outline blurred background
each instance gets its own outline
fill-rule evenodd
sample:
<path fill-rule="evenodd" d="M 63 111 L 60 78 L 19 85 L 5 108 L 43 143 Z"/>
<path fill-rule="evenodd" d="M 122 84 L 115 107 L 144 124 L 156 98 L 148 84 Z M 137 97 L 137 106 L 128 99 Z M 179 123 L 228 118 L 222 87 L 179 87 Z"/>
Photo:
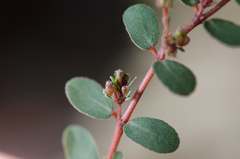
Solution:
<path fill-rule="evenodd" d="M 65 83 L 74 76 L 85 76 L 96 80 L 103 86 L 116 69 L 123 69 L 127 74 L 138 77 L 131 88 L 134 93 L 150 66 L 153 56 L 149 51 L 142 51 L 133 44 L 129 38 L 122 21 L 122 14 L 127 7 L 136 3 L 144 3 L 153 8 L 158 16 L 160 32 L 164 29 L 161 24 L 161 11 L 154 6 L 155 0 L 128 0 L 114 1 L 109 0 L 73 1 L 55 1 L 51 0 L 45 1 L 10 1 L 6 0 L 0 2 L 0 50 L 1 54 L 0 63 L 1 74 L 0 83 L 0 154 L 8 154 L 20 159 L 64 159 L 61 143 L 62 132 L 68 124 L 77 124 L 81 125 L 90 131 L 98 144 L 101 158 L 106 155 L 113 135 L 115 120 L 111 118 L 107 120 L 96 120 L 79 113 L 68 102 L 64 92 Z M 176 129 L 180 137 L 180 146 L 175 153 L 167 154 L 159 154 L 150 151 L 135 143 L 123 135 L 118 150 L 122 151 L 125 159 L 131 159 L 135 158 L 142 159 L 183 159 L 210 159 L 240 158 L 239 150 L 240 146 L 240 83 L 240 49 L 226 46 L 209 36 L 202 26 L 199 26 L 189 33 L 190 41 L 189 45 L 185 47 L 186 53 L 179 52 L 176 58 L 167 58 L 182 63 L 193 71 L 197 79 L 197 88 L 190 96 L 186 97 L 173 94 L 154 76 L 142 97 L 131 118 L 140 117 L 151 117 L 163 120 Z M 169 12 L 171 17 L 170 28 L 173 33 L 179 25 L 186 25 L 194 15 L 194 10 L 181 4 L 176 0 L 174 4 L 174 9 Z M 213 16 L 232 21 L 240 25 L 240 7 L 235 1 L 231 1 L 226 6 Z M 156 46 L 157 51 L 160 47 L 159 42 Z M 127 107 L 127 101 L 123 108 Z M 0 159 L 8 159 L 6 156 Z"/>

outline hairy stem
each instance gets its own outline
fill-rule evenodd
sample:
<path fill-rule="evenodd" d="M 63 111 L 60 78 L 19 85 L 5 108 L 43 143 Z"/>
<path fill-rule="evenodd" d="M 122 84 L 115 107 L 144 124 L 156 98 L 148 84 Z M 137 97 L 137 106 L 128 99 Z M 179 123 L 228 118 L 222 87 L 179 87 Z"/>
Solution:
<path fill-rule="evenodd" d="M 184 29 L 186 34 L 187 33 L 188 33 L 194 28 L 198 25 L 200 24 L 213 14 L 219 10 L 221 8 L 228 2 L 231 0 L 223 0 L 221 1 L 215 6 L 210 10 L 204 14 L 199 16 L 200 15 L 195 15 L 193 19 L 186 25 Z"/>

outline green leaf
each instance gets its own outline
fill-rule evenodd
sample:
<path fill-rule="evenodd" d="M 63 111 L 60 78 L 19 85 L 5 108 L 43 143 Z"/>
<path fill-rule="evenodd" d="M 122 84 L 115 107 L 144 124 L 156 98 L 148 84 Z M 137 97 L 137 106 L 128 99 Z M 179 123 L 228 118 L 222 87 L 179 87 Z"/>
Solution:
<path fill-rule="evenodd" d="M 122 152 L 118 151 L 116 152 L 115 153 L 113 157 L 113 159 L 122 159 L 123 155 Z"/>
<path fill-rule="evenodd" d="M 111 100 L 107 99 L 103 93 L 103 89 L 98 83 L 93 80 L 83 77 L 75 77 L 70 80 L 66 83 L 65 90 L 67 97 L 74 108 L 81 112 L 94 118 L 105 119 L 110 118 L 111 116 L 111 112 L 113 108 L 113 103 Z"/>
<path fill-rule="evenodd" d="M 185 51 L 182 47 L 178 47 L 179 50 L 183 52 L 185 52 Z"/>
<path fill-rule="evenodd" d="M 219 40 L 224 43 L 230 45 L 235 46 L 240 45 L 240 26 L 237 25 L 231 22 L 219 19 L 212 19 L 209 21 L 204 22 L 204 26 L 205 28 L 211 35 Z"/>
<path fill-rule="evenodd" d="M 196 81 L 194 76 L 192 72 L 187 68 L 183 65 L 174 61 L 164 60 L 166 61 L 156 61 L 153 65 L 154 72 L 155 72 L 160 80 L 172 91 L 178 94 L 183 95 L 187 95 L 191 93 L 194 89 L 196 84 Z"/>
<path fill-rule="evenodd" d="M 174 151 L 178 148 L 179 144 L 179 139 L 178 135 L 174 129 L 166 123 L 164 121 L 156 119 L 145 117 L 139 117 L 141 118 L 136 118 L 131 121 L 128 124 L 124 125 L 123 129 L 127 137 L 128 137 L 134 141 L 151 150 L 160 153 L 169 153 Z"/>
<path fill-rule="evenodd" d="M 236 0 L 236 1 L 240 6 L 240 0 Z"/>
<path fill-rule="evenodd" d="M 99 157 L 97 147 L 95 142 L 91 134 L 84 128 L 80 126 L 76 125 L 70 125 L 63 131 L 62 141 L 64 152 L 66 159 L 98 159 Z"/>
<path fill-rule="evenodd" d="M 151 46 L 156 44 L 158 40 L 159 34 L 159 30 L 158 23 L 156 15 L 153 10 L 149 7 L 145 5 L 141 4 L 137 4 L 130 7 L 124 12 L 123 19 L 126 29 L 131 39 L 134 43 L 135 45 L 144 50 L 148 50 Z"/>
<path fill-rule="evenodd" d="M 180 0 L 182 3 L 188 6 L 192 6 L 197 3 L 201 3 L 200 2 L 199 0 Z"/>
<path fill-rule="evenodd" d="M 135 77 L 137 76 L 133 77 L 127 85 L 127 87 L 130 87 L 133 82 L 134 82 L 137 77 Z"/>

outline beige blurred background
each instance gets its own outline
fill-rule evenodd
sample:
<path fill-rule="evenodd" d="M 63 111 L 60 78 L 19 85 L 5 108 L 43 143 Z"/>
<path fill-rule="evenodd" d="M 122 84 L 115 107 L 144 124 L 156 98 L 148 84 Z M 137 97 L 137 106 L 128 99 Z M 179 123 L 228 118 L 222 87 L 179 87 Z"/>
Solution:
<path fill-rule="evenodd" d="M 6 91 L 1 93 L 2 98 L 0 116 L 0 152 L 8 153 L 23 159 L 64 159 L 61 144 L 61 133 L 68 124 L 79 124 L 89 130 L 93 135 L 98 145 L 102 157 L 106 155 L 113 135 L 115 120 L 111 118 L 107 120 L 96 120 L 78 113 L 68 102 L 64 94 L 64 85 L 67 80 L 75 76 L 87 76 L 98 80 L 102 85 L 115 70 L 120 68 L 132 76 L 138 76 L 131 89 L 134 93 L 151 64 L 153 56 L 149 51 L 141 51 L 132 43 L 124 29 L 121 19 L 121 15 L 127 6 L 137 3 L 145 3 L 154 9 L 160 22 L 160 33 L 163 28 L 161 24 L 161 11 L 155 7 L 154 0 L 148 1 L 139 0 L 130 2 L 124 1 L 114 3 L 109 1 L 98 4 L 100 11 L 116 7 L 117 11 L 111 16 L 117 16 L 112 19 L 100 19 L 99 23 L 92 23 L 93 29 L 99 28 L 100 22 L 108 23 L 112 27 L 116 26 L 116 30 L 108 32 L 108 28 L 102 26 L 101 30 L 95 32 L 96 39 L 92 41 L 82 36 L 84 29 L 77 32 L 80 47 L 75 47 L 79 44 L 68 44 L 75 49 L 62 48 L 62 43 L 58 42 L 54 48 L 58 59 L 58 53 L 65 49 L 66 55 L 62 56 L 59 62 L 59 71 L 43 73 L 45 78 L 52 79 L 49 85 L 46 79 L 45 84 L 49 87 L 45 91 L 44 86 L 24 90 L 24 83 L 18 90 L 20 94 L 13 95 L 11 91 L 6 95 L 8 85 L 1 85 Z M 139 102 L 131 118 L 140 117 L 151 117 L 163 120 L 173 127 L 178 132 L 180 139 L 180 147 L 172 154 L 160 154 L 150 151 L 135 143 L 123 135 L 118 150 L 122 151 L 125 159 L 212 159 L 240 158 L 240 136 L 240 83 L 240 61 L 240 48 L 229 47 L 209 36 L 202 26 L 198 26 L 189 33 L 190 41 L 189 45 L 185 47 L 186 53 L 178 52 L 177 58 L 167 58 L 180 62 L 192 70 L 197 79 L 197 86 L 194 92 L 188 97 L 179 96 L 171 92 L 154 76 Z M 174 8 L 169 13 L 171 17 L 170 29 L 173 33 L 178 26 L 187 24 L 194 15 L 194 9 L 182 5 L 179 1 L 174 1 Z M 213 17 L 227 19 L 240 25 L 240 7 L 235 1 L 231 1 Z M 107 31 L 107 37 L 115 40 L 122 39 L 111 47 L 111 40 L 100 42 Z M 83 57 L 78 57 L 73 54 L 91 51 L 90 55 Z M 82 45 L 83 38 L 93 45 Z M 97 12 L 89 17 L 89 21 L 96 18 Z M 85 25 L 85 23 L 73 23 L 70 25 Z M 111 24 L 113 19 L 118 22 L 113 26 Z M 109 15 L 114 9 L 101 15 Z M 159 41 L 155 48 L 160 49 Z M 50 65 L 55 61 L 48 60 Z M 105 9 L 104 4 L 110 4 Z M 92 10 L 91 4 L 87 10 Z M 78 64 L 85 61 L 87 64 Z M 126 108 L 128 102 L 122 107 Z M 86 31 L 92 32 L 86 27 Z M 6 55 L 5 59 L 11 58 Z M 63 73 L 67 76 L 58 75 Z M 101 51 L 102 55 L 97 55 Z M 80 69 L 74 71 L 76 67 Z M 53 69 L 50 67 L 45 70 Z M 49 90 L 52 84 L 53 88 Z M 36 112 L 34 107 L 38 108 Z M 50 58 L 54 59 L 55 55 Z"/>

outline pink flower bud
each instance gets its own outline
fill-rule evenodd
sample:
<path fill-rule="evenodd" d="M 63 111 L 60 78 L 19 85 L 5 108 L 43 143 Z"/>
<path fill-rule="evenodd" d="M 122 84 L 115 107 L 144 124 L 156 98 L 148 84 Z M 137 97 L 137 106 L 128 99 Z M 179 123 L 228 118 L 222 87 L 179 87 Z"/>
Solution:
<path fill-rule="evenodd" d="M 116 88 L 113 83 L 112 85 L 112 82 L 108 81 L 107 81 L 105 85 L 104 93 L 107 95 L 111 95 L 116 92 Z"/>

